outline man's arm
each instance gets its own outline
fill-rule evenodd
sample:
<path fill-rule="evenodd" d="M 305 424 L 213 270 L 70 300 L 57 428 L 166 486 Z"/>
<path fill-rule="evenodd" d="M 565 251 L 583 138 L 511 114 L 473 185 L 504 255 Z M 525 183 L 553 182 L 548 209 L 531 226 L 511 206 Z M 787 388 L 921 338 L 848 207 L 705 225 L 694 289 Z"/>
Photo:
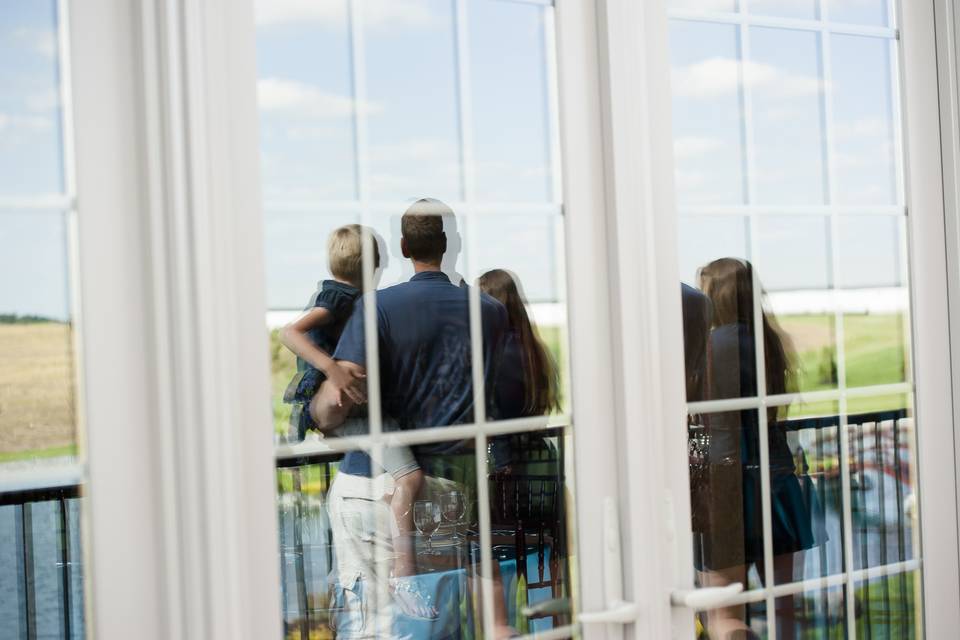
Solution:
<path fill-rule="evenodd" d="M 341 397 L 336 387 L 325 380 L 310 403 L 310 415 L 318 426 L 321 432 L 327 432 L 341 425 L 346 419 L 350 411 L 356 403 L 348 396 Z M 338 365 L 357 377 L 365 377 L 365 368 L 352 362 L 346 361 L 338 361 Z"/>

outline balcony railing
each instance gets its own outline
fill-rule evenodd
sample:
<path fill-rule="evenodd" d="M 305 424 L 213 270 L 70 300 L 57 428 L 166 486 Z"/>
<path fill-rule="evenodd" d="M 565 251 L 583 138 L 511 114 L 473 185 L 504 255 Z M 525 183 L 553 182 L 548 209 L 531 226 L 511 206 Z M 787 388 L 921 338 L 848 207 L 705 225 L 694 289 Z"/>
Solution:
<path fill-rule="evenodd" d="M 29 640 L 42 637 L 83 638 L 83 566 L 81 562 L 79 526 L 80 493 L 77 476 L 54 471 L 45 481 L 39 471 L 3 484 L 0 494 L 0 620 L 4 620 L 4 636 Z M 851 530 L 854 553 L 852 570 L 895 565 L 915 558 L 912 524 L 913 495 L 910 452 L 913 422 L 903 409 L 847 416 L 846 420 L 849 446 Z M 334 606 L 328 596 L 334 559 L 332 536 L 326 514 L 325 500 L 342 454 L 333 452 L 277 460 L 277 475 L 284 632 L 286 638 L 306 639 L 324 637 Z M 794 452 L 815 490 L 820 519 L 841 519 L 843 514 L 830 509 L 839 505 L 842 492 L 839 459 L 839 416 L 789 420 L 772 426 L 801 434 L 802 450 Z M 866 581 L 857 588 L 858 625 L 882 635 L 914 628 L 916 584 L 911 573 L 900 571 Z M 843 623 L 842 588 L 822 588 L 796 598 L 797 622 L 831 635 Z M 817 575 L 800 575 L 800 579 L 837 575 L 844 571 L 841 539 L 819 546 L 806 554 Z M 557 558 L 546 559 L 547 572 L 556 571 Z M 841 520 L 836 520 L 836 535 L 842 537 Z M 562 539 L 554 545 L 562 552 Z"/>

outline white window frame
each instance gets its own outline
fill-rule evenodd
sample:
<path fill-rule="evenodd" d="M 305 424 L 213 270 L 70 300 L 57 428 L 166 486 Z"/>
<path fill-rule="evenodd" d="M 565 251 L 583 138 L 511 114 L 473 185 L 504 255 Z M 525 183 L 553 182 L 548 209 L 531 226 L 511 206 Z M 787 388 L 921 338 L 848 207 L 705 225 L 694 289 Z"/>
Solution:
<path fill-rule="evenodd" d="M 168 0 L 86 0 L 70 17 L 81 298 L 84 304 L 83 371 L 88 477 L 88 633 L 104 638 L 152 637 L 265 638 L 281 636 L 273 442 L 265 393 L 269 386 L 263 321 L 265 309 L 252 2 Z M 640 619 L 626 632 L 634 637 L 693 637 L 691 612 L 670 606 L 670 590 L 693 587 L 678 285 L 666 12 L 662 2 L 557 0 L 556 13 L 574 415 L 577 573 L 580 609 L 593 612 L 609 607 L 604 581 L 612 573 L 600 560 L 603 496 L 620 503 L 626 597 L 641 604 Z M 934 2 L 905 0 L 902 14 L 905 117 L 912 273 L 923 549 L 936 552 L 936 562 L 924 564 L 925 626 L 930 637 L 948 637 L 960 624 L 955 451 L 941 443 L 954 442 L 946 288 L 946 253 L 928 248 L 945 246 L 936 56 L 932 36 Z M 586 625 L 587 637 L 622 637 L 620 626 Z"/>
<path fill-rule="evenodd" d="M 653 603 L 645 621 L 634 626 L 634 637 L 694 637 L 690 610 L 672 609 L 663 593 L 694 586 L 685 444 L 686 436 L 681 364 L 682 338 L 674 215 L 669 77 L 665 3 L 627 3 L 610 0 L 602 4 L 606 10 L 605 50 L 611 52 L 606 60 L 608 151 L 613 157 L 607 169 L 612 193 L 608 212 L 620 243 L 616 300 L 621 328 L 631 321 L 641 330 L 618 332 L 622 374 L 624 410 L 619 424 L 631 461 L 623 465 L 629 496 L 624 535 L 633 548 L 626 588 L 631 600 Z M 908 178 L 906 200 L 912 290 L 912 340 L 916 391 L 917 447 L 922 557 L 935 557 L 935 562 L 923 563 L 924 627 L 929 637 L 946 637 L 955 629 L 960 593 L 958 577 L 955 452 L 943 442 L 954 442 L 946 283 L 940 160 L 933 2 L 901 2 L 902 51 L 899 58 L 904 142 L 904 170 Z M 852 580 L 875 575 L 872 570 L 847 573 L 848 594 L 852 593 Z"/>

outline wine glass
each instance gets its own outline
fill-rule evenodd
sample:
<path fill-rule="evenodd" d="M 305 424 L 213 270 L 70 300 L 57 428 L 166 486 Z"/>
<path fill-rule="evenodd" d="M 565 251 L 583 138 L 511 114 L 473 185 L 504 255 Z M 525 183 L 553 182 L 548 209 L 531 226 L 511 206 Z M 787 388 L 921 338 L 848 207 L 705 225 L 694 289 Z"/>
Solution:
<path fill-rule="evenodd" d="M 427 538 L 427 554 L 433 554 L 432 543 L 431 537 L 438 527 L 441 521 L 441 515 L 440 506 L 432 501 L 417 501 L 414 505 L 414 523 L 418 531 Z"/>
<path fill-rule="evenodd" d="M 466 510 L 466 506 L 463 494 L 458 491 L 452 491 L 441 494 L 440 499 L 440 506 L 443 519 L 448 522 L 454 525 L 453 536 L 453 540 L 458 540 L 457 525 L 461 522 Z"/>

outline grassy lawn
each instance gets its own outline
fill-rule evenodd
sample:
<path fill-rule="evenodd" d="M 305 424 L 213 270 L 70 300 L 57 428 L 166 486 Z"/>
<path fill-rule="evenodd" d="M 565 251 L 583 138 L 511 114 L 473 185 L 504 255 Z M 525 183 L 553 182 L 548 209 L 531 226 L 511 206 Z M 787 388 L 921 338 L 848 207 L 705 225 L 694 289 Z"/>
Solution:
<path fill-rule="evenodd" d="M 898 314 L 851 314 L 844 317 L 843 328 L 847 388 L 904 382 L 907 378 L 908 354 L 906 347 L 904 318 Z M 818 314 L 812 315 L 780 316 L 778 321 L 784 333 L 790 337 L 796 353 L 798 374 L 797 386 L 799 391 L 815 391 L 838 388 L 837 342 L 834 316 Z M 877 411 L 904 407 L 905 397 L 896 395 L 882 398 L 851 398 L 848 402 L 848 413 Z M 791 407 L 791 415 L 836 412 L 835 402 Z"/>

